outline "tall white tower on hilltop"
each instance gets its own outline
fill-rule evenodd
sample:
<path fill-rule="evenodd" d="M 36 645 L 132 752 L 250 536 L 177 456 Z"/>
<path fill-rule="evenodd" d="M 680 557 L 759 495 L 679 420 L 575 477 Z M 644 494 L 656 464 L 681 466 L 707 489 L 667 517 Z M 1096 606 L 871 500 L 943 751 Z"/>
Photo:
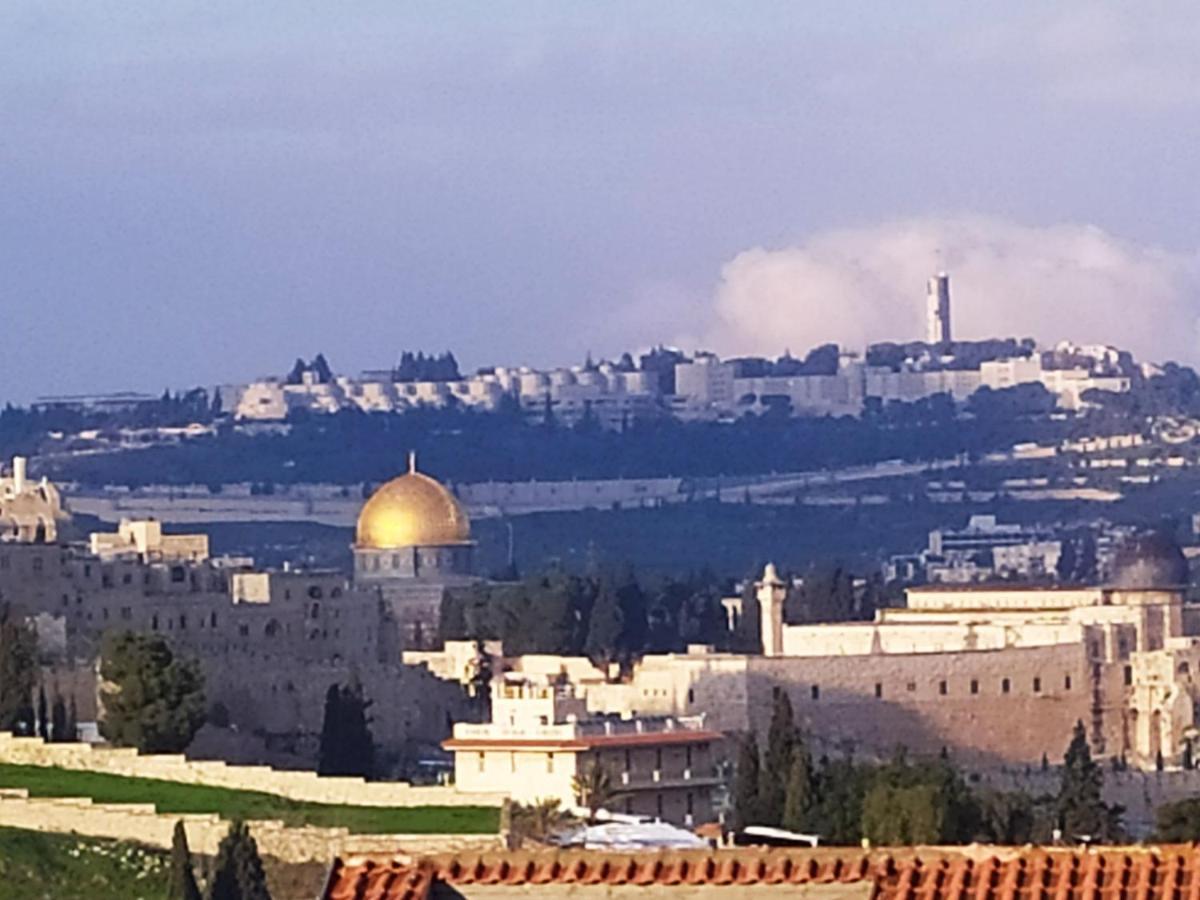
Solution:
<path fill-rule="evenodd" d="M 948 345 L 951 341 L 950 291 L 949 276 L 944 272 L 940 272 L 927 281 L 927 325 L 926 342 L 931 345 Z"/>

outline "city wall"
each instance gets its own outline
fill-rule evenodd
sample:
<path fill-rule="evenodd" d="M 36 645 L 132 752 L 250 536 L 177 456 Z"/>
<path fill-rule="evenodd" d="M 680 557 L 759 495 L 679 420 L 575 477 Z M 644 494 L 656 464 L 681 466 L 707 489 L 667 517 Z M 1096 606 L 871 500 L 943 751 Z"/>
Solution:
<path fill-rule="evenodd" d="M 29 798 L 24 790 L 0 789 L 0 825 L 42 832 L 63 833 L 132 841 L 165 849 L 170 848 L 175 822 L 183 821 L 191 851 L 214 856 L 230 825 L 215 814 L 161 814 L 150 804 L 97 804 L 86 798 Z M 288 827 L 276 820 L 260 820 L 247 823 L 261 854 L 287 862 L 328 862 L 338 855 L 365 853 L 420 853 L 473 851 L 501 849 L 500 835 L 471 835 L 401 834 L 381 835 L 351 834 L 344 828 Z"/>
<path fill-rule="evenodd" d="M 222 788 L 265 792 L 289 799 L 304 802 L 382 807 L 449 806 L 500 806 L 504 798 L 503 794 L 461 793 L 451 786 L 415 786 L 402 782 L 368 782 L 360 778 L 320 776 L 312 772 L 282 771 L 263 766 L 237 766 L 218 761 L 199 761 L 172 754 L 141 754 L 129 748 L 100 748 L 81 743 L 49 744 L 36 737 L 18 737 L 0 732 L 0 763 L 41 766 L 163 780 Z"/>

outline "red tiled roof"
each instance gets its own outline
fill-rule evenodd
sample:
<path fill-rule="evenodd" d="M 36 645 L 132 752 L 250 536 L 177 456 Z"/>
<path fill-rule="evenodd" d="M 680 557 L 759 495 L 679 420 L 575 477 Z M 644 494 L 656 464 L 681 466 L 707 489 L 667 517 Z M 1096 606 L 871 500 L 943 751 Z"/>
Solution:
<path fill-rule="evenodd" d="M 447 750 L 523 749 L 566 749 L 583 750 L 595 748 L 613 748 L 647 746 L 664 746 L 718 742 L 726 737 L 720 732 L 682 730 L 677 731 L 600 735 L 585 735 L 570 739 L 466 738 L 460 739 L 452 738 L 442 742 L 442 747 Z"/>
<path fill-rule="evenodd" d="M 701 851 L 638 853 L 572 851 L 522 852 L 451 856 L 337 859 L 322 900 L 428 900 L 434 884 L 445 883 L 461 889 L 472 884 L 524 887 L 534 896 L 553 897 L 554 885 L 704 886 L 729 888 L 732 898 L 740 886 L 822 884 L 871 882 L 873 900 L 1152 900 L 1200 900 L 1200 850 L 1194 844 L 1154 847 L 1111 847 L 1086 850 L 1030 847 L 944 847 L 864 851 L 842 848 Z"/>

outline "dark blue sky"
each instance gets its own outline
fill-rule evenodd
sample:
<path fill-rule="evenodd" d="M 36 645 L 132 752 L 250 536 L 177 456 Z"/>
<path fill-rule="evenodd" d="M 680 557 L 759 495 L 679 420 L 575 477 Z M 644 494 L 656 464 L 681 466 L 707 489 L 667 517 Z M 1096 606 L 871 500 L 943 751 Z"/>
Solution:
<path fill-rule="evenodd" d="M 401 349 L 455 350 L 462 362 L 555 364 L 666 340 L 769 353 L 823 339 L 852 341 L 911 329 L 936 246 L 959 271 L 966 328 L 1006 329 L 1056 340 L 1082 319 L 1080 339 L 1117 341 L 1130 334 L 1120 310 L 1144 301 L 1164 320 L 1162 331 L 1134 329 L 1140 353 L 1188 357 L 1195 342 L 1200 29 L 1190 4 L 1144 4 L 1123 13 L 1091 4 L 534 3 L 116 3 L 8 1 L 0 5 L 0 286 L 8 318 L 4 399 L 26 400 L 37 394 L 214 383 L 284 370 L 294 356 L 323 350 L 342 371 L 389 364 Z M 1047 272 L 1045 279 L 1009 281 L 1006 271 Z"/>

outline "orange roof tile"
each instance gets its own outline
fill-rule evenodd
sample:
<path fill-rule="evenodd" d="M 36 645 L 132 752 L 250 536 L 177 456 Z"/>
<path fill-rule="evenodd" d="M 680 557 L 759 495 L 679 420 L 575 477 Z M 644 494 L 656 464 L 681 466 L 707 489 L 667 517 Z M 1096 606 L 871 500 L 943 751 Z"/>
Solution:
<path fill-rule="evenodd" d="M 549 851 L 432 856 L 335 860 L 322 900 L 428 900 L 434 885 L 442 882 L 460 889 L 471 884 L 525 886 L 533 896 L 553 896 L 554 884 L 729 887 L 732 898 L 739 886 L 758 884 L 815 884 L 872 882 L 872 900 L 1135 900 L 1200 900 L 1200 848 L 1192 844 L 1154 847 L 1112 847 L 1088 849 L 977 846 L 965 847 L 895 848 L 867 852 L 846 848 L 788 849 L 746 849 L 637 853 Z"/>

